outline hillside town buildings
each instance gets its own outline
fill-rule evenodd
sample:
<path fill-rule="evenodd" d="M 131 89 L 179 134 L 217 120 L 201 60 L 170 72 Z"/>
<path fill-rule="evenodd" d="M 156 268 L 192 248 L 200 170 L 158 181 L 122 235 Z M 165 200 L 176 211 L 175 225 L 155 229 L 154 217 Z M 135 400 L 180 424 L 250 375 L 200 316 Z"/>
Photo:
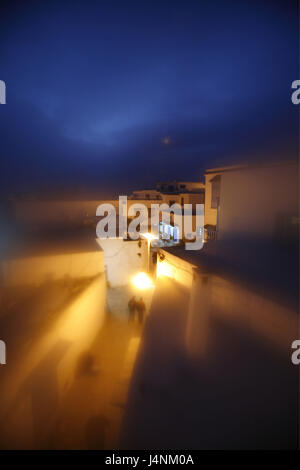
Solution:
<path fill-rule="evenodd" d="M 297 373 L 289 357 L 290 347 L 298 332 L 298 174 L 296 163 L 248 166 L 244 165 L 209 169 L 205 173 L 205 182 L 159 182 L 154 189 L 134 190 L 127 198 L 128 208 L 143 203 L 150 212 L 151 204 L 204 204 L 203 249 L 187 251 L 173 216 L 167 224 L 161 214 L 158 239 L 145 232 L 138 240 L 124 239 L 118 226 L 115 238 L 96 238 L 97 208 L 102 202 L 111 204 L 119 214 L 119 200 L 15 200 L 1 214 L 4 222 L 1 243 L 1 295 L 0 332 L 7 335 L 6 354 L 8 362 L 14 349 L 14 375 L 8 375 L 0 393 L 2 405 L 0 413 L 10 410 L 7 426 L 2 435 L 3 442 L 17 442 L 22 447 L 43 446 L 53 431 L 54 421 L 42 419 L 38 438 L 34 427 L 35 411 L 27 406 L 27 397 L 49 385 L 45 399 L 61 401 L 68 409 L 80 358 L 98 343 L 98 335 L 110 328 L 108 318 L 114 318 L 116 335 L 112 348 L 116 351 L 114 381 L 120 373 L 124 379 L 124 387 L 108 381 L 109 393 L 103 398 L 105 417 L 112 422 L 105 443 L 116 442 L 117 436 L 123 448 L 157 446 L 157 412 L 168 422 L 179 399 L 184 401 L 186 413 L 167 438 L 206 447 L 250 447 L 266 435 L 270 447 L 276 448 L 281 441 L 287 447 L 295 445 L 297 438 L 298 395 Z M 147 305 L 147 329 L 137 331 L 127 320 L 127 303 L 131 294 L 143 295 Z M 132 286 L 131 281 L 136 273 L 144 273 L 152 279 L 147 292 Z M 115 391 L 126 407 L 125 413 L 111 405 Z M 28 392 L 16 409 L 14 402 L 21 393 L 24 382 L 28 384 Z M 170 401 L 169 408 L 155 398 L 157 393 L 165 393 Z M 138 419 L 149 423 L 144 436 L 139 435 Z M 13 422 L 22 419 L 24 430 L 16 432 Z M 133 369 L 141 340 L 143 344 L 137 368 Z M 7 307 L 17 321 L 10 325 Z M 19 326 L 26 329 L 27 335 L 20 335 Z M 77 419 L 76 411 L 70 409 L 73 421 Z M 109 376 L 110 361 L 103 368 Z M 122 337 L 122 347 L 117 346 L 118 336 Z M 196 398 L 202 406 L 192 407 Z M 50 371 L 46 378 L 42 373 L 42 369 Z M 128 390 L 134 373 L 133 389 Z M 86 406 L 85 420 L 90 412 Z M 22 313 L 26 310 L 27 324 Z"/>

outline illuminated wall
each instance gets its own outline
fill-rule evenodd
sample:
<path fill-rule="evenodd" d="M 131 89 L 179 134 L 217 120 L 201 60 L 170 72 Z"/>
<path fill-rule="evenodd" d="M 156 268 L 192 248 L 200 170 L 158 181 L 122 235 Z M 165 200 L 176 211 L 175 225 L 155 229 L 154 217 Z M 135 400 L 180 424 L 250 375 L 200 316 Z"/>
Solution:
<path fill-rule="evenodd" d="M 230 281 L 223 277 L 210 274 L 201 273 L 201 269 L 195 269 L 196 267 L 186 261 L 163 250 L 159 250 L 157 264 L 157 277 L 165 276 L 178 282 L 189 289 L 192 294 L 189 309 L 189 317 L 187 331 L 187 342 L 190 350 L 199 353 L 203 352 L 207 343 L 213 340 L 213 332 L 209 327 L 212 318 L 218 316 L 233 326 L 242 328 L 258 337 L 263 341 L 267 341 L 270 345 L 283 354 L 287 351 L 294 337 L 298 327 L 298 318 L 296 312 L 284 304 L 256 292 L 249 286 Z"/>
<path fill-rule="evenodd" d="M 165 276 L 175 280 L 184 286 L 190 288 L 192 287 L 193 279 L 193 265 L 176 256 L 173 255 L 164 250 L 159 250 L 157 258 L 157 277 Z"/>
<path fill-rule="evenodd" d="M 74 258 L 70 255 L 27 259 L 18 267 L 16 259 L 11 269 L 16 269 L 14 278 L 13 270 L 7 279 L 7 291 L 13 286 L 14 300 L 13 310 L 0 318 L 0 329 L 3 321 L 5 326 L 4 333 L 7 346 L 7 364 L 1 367 L 0 410 L 0 443 L 6 448 L 47 448 L 51 442 L 51 433 L 55 427 L 63 398 L 68 392 L 76 375 L 81 355 L 90 349 L 105 321 L 106 289 L 103 252 L 99 250 L 91 253 L 82 253 Z M 43 274 L 47 272 L 47 262 L 49 270 L 56 266 L 55 278 L 44 282 Z M 64 273 L 71 274 L 72 278 L 65 279 Z M 22 275 L 24 280 L 23 285 L 19 285 Z M 41 283 L 36 282 L 41 274 Z M 31 261 L 34 265 L 31 273 Z"/>
<path fill-rule="evenodd" d="M 148 271 L 148 261 L 147 240 L 133 241 L 135 240 L 126 241 L 117 238 L 115 239 L 98 239 L 99 244 L 103 250 L 106 275 L 108 281 L 112 287 L 127 285 L 131 277 L 136 273 L 140 271 Z"/>

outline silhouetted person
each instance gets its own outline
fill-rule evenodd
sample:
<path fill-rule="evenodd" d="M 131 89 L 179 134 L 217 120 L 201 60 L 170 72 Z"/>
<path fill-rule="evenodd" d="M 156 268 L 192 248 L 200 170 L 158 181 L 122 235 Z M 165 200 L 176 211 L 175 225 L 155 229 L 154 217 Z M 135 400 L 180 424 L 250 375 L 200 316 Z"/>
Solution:
<path fill-rule="evenodd" d="M 138 314 L 139 321 L 141 324 L 143 323 L 144 315 L 146 308 L 145 304 L 142 298 L 140 298 L 140 300 L 136 303 L 136 307 Z"/>
<path fill-rule="evenodd" d="M 129 300 L 128 304 L 129 316 L 128 320 L 130 321 L 134 320 L 136 308 L 137 308 L 137 302 L 135 298 L 135 296 L 134 296 Z"/>

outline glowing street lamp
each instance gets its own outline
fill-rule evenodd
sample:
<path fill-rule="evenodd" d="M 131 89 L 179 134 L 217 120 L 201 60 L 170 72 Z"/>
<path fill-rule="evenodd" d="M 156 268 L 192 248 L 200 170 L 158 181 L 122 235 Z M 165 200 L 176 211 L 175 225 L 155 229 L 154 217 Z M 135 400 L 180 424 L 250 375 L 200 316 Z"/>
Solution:
<path fill-rule="evenodd" d="M 150 244 L 152 240 L 156 238 L 153 234 L 149 233 L 142 233 L 142 236 L 146 238 L 147 239 Z"/>
<path fill-rule="evenodd" d="M 138 272 L 132 279 L 132 283 L 134 287 L 140 290 L 145 290 L 153 287 L 154 285 L 151 279 L 147 274 L 143 272 Z"/>

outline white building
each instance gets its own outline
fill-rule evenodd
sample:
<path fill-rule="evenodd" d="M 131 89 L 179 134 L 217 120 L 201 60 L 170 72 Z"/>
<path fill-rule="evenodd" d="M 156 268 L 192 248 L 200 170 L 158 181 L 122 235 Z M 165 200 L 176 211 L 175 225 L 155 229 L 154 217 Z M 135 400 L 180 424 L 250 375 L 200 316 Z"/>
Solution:
<path fill-rule="evenodd" d="M 206 170 L 205 177 L 205 217 L 206 239 L 243 236 L 274 236 L 276 231 L 278 237 L 280 230 L 290 231 L 291 235 L 298 222 L 298 177 L 297 164 L 292 162 L 250 166 L 244 165 L 225 167 Z"/>
<path fill-rule="evenodd" d="M 188 353 L 204 374 L 205 393 L 198 392 L 202 407 L 209 416 L 214 416 L 214 425 L 217 430 L 208 441 L 213 446 L 235 445 L 244 448 L 268 442 L 270 449 L 296 445 L 298 437 L 297 413 L 298 407 L 298 374 L 290 361 L 291 346 L 299 330 L 298 299 L 298 230 L 299 224 L 298 201 L 299 173 L 297 164 L 292 162 L 263 166 L 226 168 L 211 170 L 206 173 L 206 223 L 217 228 L 218 238 L 204 244 L 203 249 L 195 252 L 185 250 L 183 246 L 163 248 L 159 250 L 157 264 L 158 285 L 166 278 L 178 293 L 182 292 L 182 303 L 186 304 L 185 342 Z M 206 427 L 199 424 L 198 432 L 206 435 Z M 170 296 L 170 288 L 166 287 L 165 296 Z"/>

